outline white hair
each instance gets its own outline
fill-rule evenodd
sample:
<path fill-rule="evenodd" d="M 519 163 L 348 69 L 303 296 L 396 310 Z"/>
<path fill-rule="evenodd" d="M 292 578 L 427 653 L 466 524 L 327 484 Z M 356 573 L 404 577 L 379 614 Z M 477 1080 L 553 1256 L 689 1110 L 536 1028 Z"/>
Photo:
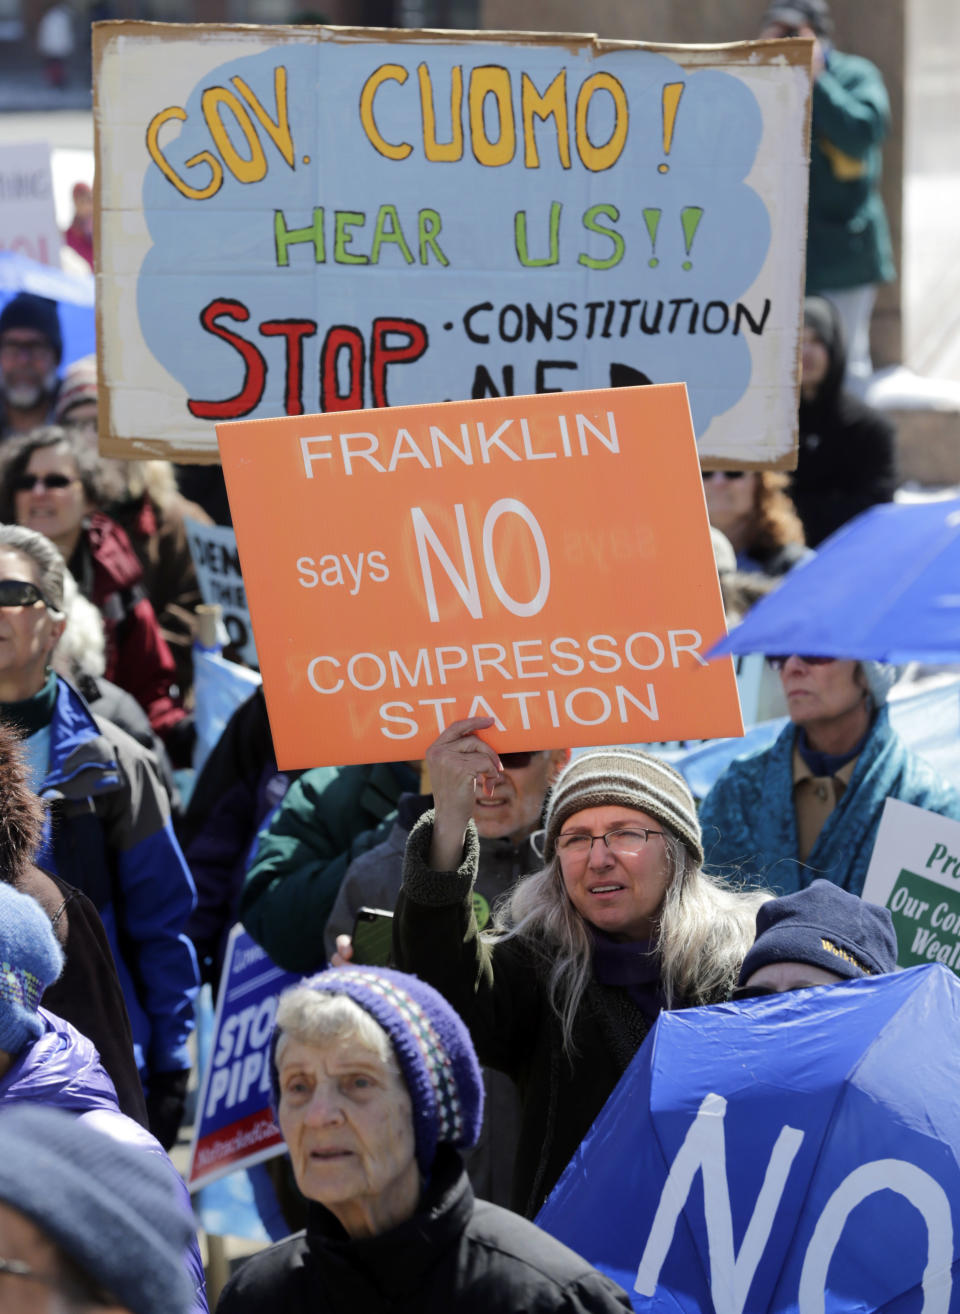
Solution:
<path fill-rule="evenodd" d="M 304 1044 L 321 1046 L 333 1040 L 353 1040 L 372 1052 L 395 1071 L 400 1071 L 389 1035 L 372 1016 L 347 995 L 315 990 L 305 983 L 290 988 L 280 996 L 276 1017 L 276 1026 L 280 1033 L 276 1049 L 276 1062 L 279 1067 L 283 1051 L 289 1039 Z"/>
<path fill-rule="evenodd" d="M 656 949 L 661 961 L 661 984 L 667 1007 L 715 1002 L 733 987 L 742 961 L 754 940 L 757 908 L 773 896 L 769 890 L 739 890 L 704 872 L 686 845 L 670 831 L 663 833 L 670 878 L 657 921 Z M 494 910 L 494 928 L 483 940 L 494 945 L 500 939 L 519 937 L 534 950 L 546 969 L 550 1002 L 561 1023 L 565 1052 L 574 1055 L 573 1029 L 577 1013 L 592 975 L 593 939 L 588 924 L 567 896 L 556 854 L 547 867 L 519 881 L 511 895 Z"/>
<path fill-rule="evenodd" d="M 63 609 L 66 619 L 66 625 L 57 647 L 53 664 L 58 671 L 68 677 L 81 673 L 96 677 L 102 676 L 106 668 L 106 645 L 103 621 L 100 611 L 82 595 L 70 570 L 65 570 L 63 578 Z"/>

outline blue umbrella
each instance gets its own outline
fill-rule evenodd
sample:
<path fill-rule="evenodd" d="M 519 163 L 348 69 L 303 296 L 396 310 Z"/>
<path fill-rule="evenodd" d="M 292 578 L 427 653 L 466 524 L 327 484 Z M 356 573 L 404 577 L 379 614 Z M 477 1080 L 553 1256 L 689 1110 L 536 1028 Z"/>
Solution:
<path fill-rule="evenodd" d="M 913 660 L 934 663 L 960 662 L 960 499 L 913 504 L 890 504 L 871 508 L 829 538 L 814 557 L 793 570 L 778 589 L 755 606 L 740 625 L 712 648 L 710 657 L 736 653 L 805 654 L 902 663 Z"/>
<path fill-rule="evenodd" d="M 93 275 L 74 275 L 32 260 L 20 253 L 0 252 L 0 309 L 16 294 L 23 291 L 57 301 L 64 344 L 62 363 L 64 367 L 96 350 L 95 310 L 95 284 Z"/>
<path fill-rule="evenodd" d="M 882 977 L 733 1004 L 662 1014 L 536 1220 L 540 1225 L 619 1282 L 644 1314 L 851 1314 L 946 1314 L 960 1307 L 960 1184 L 960 1046 L 960 983 L 945 967 L 934 963 Z"/>

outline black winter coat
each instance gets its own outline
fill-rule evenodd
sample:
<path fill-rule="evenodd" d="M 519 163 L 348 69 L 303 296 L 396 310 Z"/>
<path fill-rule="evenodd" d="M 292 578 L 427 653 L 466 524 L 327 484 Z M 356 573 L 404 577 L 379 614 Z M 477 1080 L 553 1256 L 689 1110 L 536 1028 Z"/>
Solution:
<path fill-rule="evenodd" d="M 804 527 L 807 546 L 814 547 L 852 518 L 875 504 L 890 502 L 898 485 L 895 430 L 888 418 L 841 388 L 847 362 L 838 317 L 829 302 L 816 302 L 826 309 L 823 320 L 814 327 L 830 356 L 830 366 L 813 400 L 800 401 L 798 464 L 789 490 Z"/>
<path fill-rule="evenodd" d="M 244 1265 L 225 1288 L 216 1314 L 259 1314 L 270 1309 L 290 1314 L 618 1314 L 632 1310 L 626 1293 L 565 1246 L 529 1222 L 497 1206 L 475 1199 L 458 1154 L 447 1146 L 440 1148 L 430 1184 L 414 1217 L 373 1238 L 351 1240 L 327 1209 L 311 1204 L 307 1229 L 256 1255 Z"/>

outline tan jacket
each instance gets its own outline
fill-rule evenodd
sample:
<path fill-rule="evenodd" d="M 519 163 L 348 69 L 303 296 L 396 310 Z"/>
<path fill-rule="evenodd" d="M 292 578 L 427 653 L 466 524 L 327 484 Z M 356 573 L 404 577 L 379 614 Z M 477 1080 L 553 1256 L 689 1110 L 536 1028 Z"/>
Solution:
<path fill-rule="evenodd" d="M 824 824 L 843 796 L 848 786 L 858 759 L 854 757 L 840 768 L 834 776 L 815 777 L 795 745 L 792 758 L 793 795 L 798 837 L 798 855 L 801 861 L 805 862 L 813 848 Z"/>

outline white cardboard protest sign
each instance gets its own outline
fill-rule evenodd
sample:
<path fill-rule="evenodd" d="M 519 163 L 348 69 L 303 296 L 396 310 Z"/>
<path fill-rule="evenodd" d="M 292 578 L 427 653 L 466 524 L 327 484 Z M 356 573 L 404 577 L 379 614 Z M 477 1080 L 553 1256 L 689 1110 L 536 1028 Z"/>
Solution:
<path fill-rule="evenodd" d="M 862 892 L 863 899 L 889 908 L 895 925 L 899 943 L 898 964 L 901 968 L 936 961 L 957 972 L 960 968 L 960 822 L 888 797 Z"/>
<path fill-rule="evenodd" d="M 243 661 L 254 667 L 259 666 L 234 531 L 230 526 L 204 525 L 186 518 L 185 523 L 190 550 L 204 603 L 208 605 L 218 605 L 231 643 L 237 650 Z"/>
<path fill-rule="evenodd" d="M 0 250 L 17 252 L 41 263 L 59 267 L 61 235 L 57 226 L 49 144 L 44 142 L 7 144 L 0 146 Z"/>
<path fill-rule="evenodd" d="M 101 451 L 214 461 L 216 422 L 652 383 L 686 382 L 702 458 L 728 467 L 794 467 L 805 239 L 811 45 L 802 39 L 709 46 L 656 46 L 578 35 L 120 23 L 94 24 Z"/>

